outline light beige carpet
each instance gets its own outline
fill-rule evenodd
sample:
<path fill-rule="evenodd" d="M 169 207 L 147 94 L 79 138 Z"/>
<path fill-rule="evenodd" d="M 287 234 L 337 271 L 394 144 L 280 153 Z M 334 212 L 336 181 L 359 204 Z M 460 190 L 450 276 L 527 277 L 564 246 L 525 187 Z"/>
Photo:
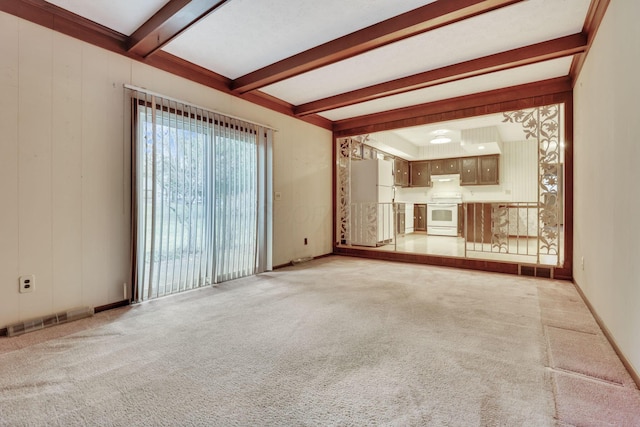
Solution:
<path fill-rule="evenodd" d="M 110 425 L 114 426 L 181 425 L 307 425 L 487 426 L 632 425 L 640 420 L 639 396 L 595 324 L 570 283 L 460 270 L 332 256 L 265 274 L 109 312 L 91 318 L 18 337 L 0 339 L 0 425 Z M 584 351 L 584 334 L 599 339 L 598 353 L 572 362 L 571 352 Z M 608 414 L 585 407 L 604 395 L 617 412 Z M 567 338 L 559 330 L 583 334 Z"/>

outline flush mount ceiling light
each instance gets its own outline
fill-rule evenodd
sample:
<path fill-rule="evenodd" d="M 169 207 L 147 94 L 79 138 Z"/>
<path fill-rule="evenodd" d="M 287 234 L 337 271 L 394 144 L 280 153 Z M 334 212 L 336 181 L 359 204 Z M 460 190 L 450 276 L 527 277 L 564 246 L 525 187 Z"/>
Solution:
<path fill-rule="evenodd" d="M 445 137 L 447 136 L 440 135 L 435 138 L 430 140 L 430 143 L 433 144 L 443 144 L 451 142 L 451 138 Z"/>
<path fill-rule="evenodd" d="M 436 135 L 436 137 L 430 140 L 431 145 L 432 144 L 443 144 L 451 142 L 451 138 L 448 137 L 444 135 L 444 134 L 448 131 L 443 129 L 441 130 L 437 130 L 432 133 Z"/>

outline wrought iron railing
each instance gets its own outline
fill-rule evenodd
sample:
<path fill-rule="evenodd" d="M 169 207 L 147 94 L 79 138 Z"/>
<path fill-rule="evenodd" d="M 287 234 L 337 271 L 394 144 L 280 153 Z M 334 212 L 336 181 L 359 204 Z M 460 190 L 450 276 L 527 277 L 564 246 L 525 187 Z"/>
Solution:
<path fill-rule="evenodd" d="M 462 203 L 462 216 L 459 222 L 458 236 L 431 236 L 425 232 L 413 232 L 409 226 L 405 235 L 405 220 L 407 225 L 412 222 L 409 217 L 414 212 L 405 209 L 405 203 L 350 203 L 349 208 L 350 221 L 347 227 L 349 239 L 339 243 L 349 246 L 374 248 L 378 250 L 428 254 L 532 264 L 559 265 L 561 260 L 558 251 L 548 247 L 541 236 L 546 225 L 539 205 L 534 202 L 510 202 L 506 203 Z"/>

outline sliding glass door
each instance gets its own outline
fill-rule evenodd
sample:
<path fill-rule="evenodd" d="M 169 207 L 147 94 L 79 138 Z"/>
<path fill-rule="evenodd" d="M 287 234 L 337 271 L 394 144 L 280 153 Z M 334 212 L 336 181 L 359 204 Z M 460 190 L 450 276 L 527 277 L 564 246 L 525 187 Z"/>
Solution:
<path fill-rule="evenodd" d="M 133 103 L 134 199 L 135 256 L 134 265 L 134 300 L 140 301 L 257 273 L 271 268 L 271 216 L 269 211 L 271 190 L 271 148 L 272 130 L 152 94 L 132 90 Z"/>

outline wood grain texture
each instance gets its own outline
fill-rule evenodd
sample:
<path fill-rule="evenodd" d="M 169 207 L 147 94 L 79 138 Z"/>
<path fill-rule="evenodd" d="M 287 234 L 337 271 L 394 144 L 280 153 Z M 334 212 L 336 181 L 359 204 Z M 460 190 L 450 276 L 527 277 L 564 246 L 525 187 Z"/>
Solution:
<path fill-rule="evenodd" d="M 224 4 L 228 0 L 171 0 L 133 33 L 128 39 L 127 46 L 128 51 L 143 57 L 147 57 L 160 49 L 181 33 Z"/>
<path fill-rule="evenodd" d="M 15 319 L 19 319 L 20 307 L 20 295 L 17 291 L 20 272 L 19 266 L 20 262 L 17 248 L 19 247 L 19 231 L 17 225 L 19 221 L 20 214 L 18 206 L 19 197 L 19 170 L 18 166 L 19 152 L 19 116 L 17 106 L 19 102 L 19 23 L 12 17 L 0 14 L 0 55 L 3 65 L 0 75 L 0 128 L 2 132 L 2 141 L 0 145 L 0 193 L 2 197 L 0 208 L 0 281 L 8 292 L 3 292 L 0 301 L 0 326 L 4 326 Z"/>
<path fill-rule="evenodd" d="M 43 0 L 0 0 L 0 11 L 10 14 L 69 36 L 116 53 L 173 74 L 199 83 L 227 94 L 229 94 L 291 117 L 295 117 L 292 105 L 259 91 L 245 94 L 238 94 L 230 89 L 231 81 L 223 76 L 162 51 L 157 51 L 152 55 L 144 57 L 128 49 L 129 40 L 127 36 L 112 30 L 60 8 Z M 299 118 L 303 121 L 330 130 L 332 129 L 332 122 L 316 114 Z"/>
<path fill-rule="evenodd" d="M 420 108 L 408 109 L 414 115 L 388 115 L 392 120 L 386 122 L 382 120 L 369 122 L 364 121 L 360 127 L 340 129 L 334 127 L 334 140 L 341 137 L 361 135 L 381 131 L 417 125 L 470 117 L 513 110 L 536 107 L 558 103 L 564 104 L 565 111 L 564 120 L 564 138 L 567 145 L 565 159 L 564 258 L 562 265 L 551 269 L 550 276 L 558 279 L 572 280 L 573 246 L 573 94 L 570 81 L 567 77 L 539 83 L 520 86 L 467 97 L 428 104 Z M 518 274 L 518 264 L 501 263 L 464 259 L 454 259 L 429 255 L 376 251 L 341 247 L 336 243 L 334 247 L 334 253 L 383 259 L 432 264 Z M 334 143 L 334 188 L 336 187 L 335 168 L 336 145 Z M 334 219 L 334 236 L 337 228 L 336 218 Z M 486 104 L 492 101 L 496 103 Z"/>
<path fill-rule="evenodd" d="M 315 47 L 235 79 L 232 85 L 233 90 L 242 93 L 260 88 L 297 75 L 313 70 L 416 35 L 518 2 L 522 0 L 446 0 L 432 3 L 378 23 Z"/>
<path fill-rule="evenodd" d="M 350 105 L 438 85 L 493 72 L 501 71 L 576 54 L 583 52 L 587 46 L 587 38 L 585 34 L 579 33 L 548 41 L 479 58 L 382 83 L 303 104 L 295 107 L 295 112 L 298 116 L 325 111 Z"/>
<path fill-rule="evenodd" d="M 572 83 L 568 76 L 469 95 L 363 116 L 334 122 L 334 131 L 337 136 L 347 136 L 358 135 L 381 131 L 471 117 L 488 114 L 552 104 L 558 102 L 563 102 L 568 97 L 572 97 Z"/>
<path fill-rule="evenodd" d="M 594 40 L 609 4 L 611 0 L 592 0 L 585 21 L 582 32 L 588 36 L 588 45 L 585 51 L 575 57 L 572 63 L 569 74 L 575 84 L 582 68 L 590 47 Z"/>

